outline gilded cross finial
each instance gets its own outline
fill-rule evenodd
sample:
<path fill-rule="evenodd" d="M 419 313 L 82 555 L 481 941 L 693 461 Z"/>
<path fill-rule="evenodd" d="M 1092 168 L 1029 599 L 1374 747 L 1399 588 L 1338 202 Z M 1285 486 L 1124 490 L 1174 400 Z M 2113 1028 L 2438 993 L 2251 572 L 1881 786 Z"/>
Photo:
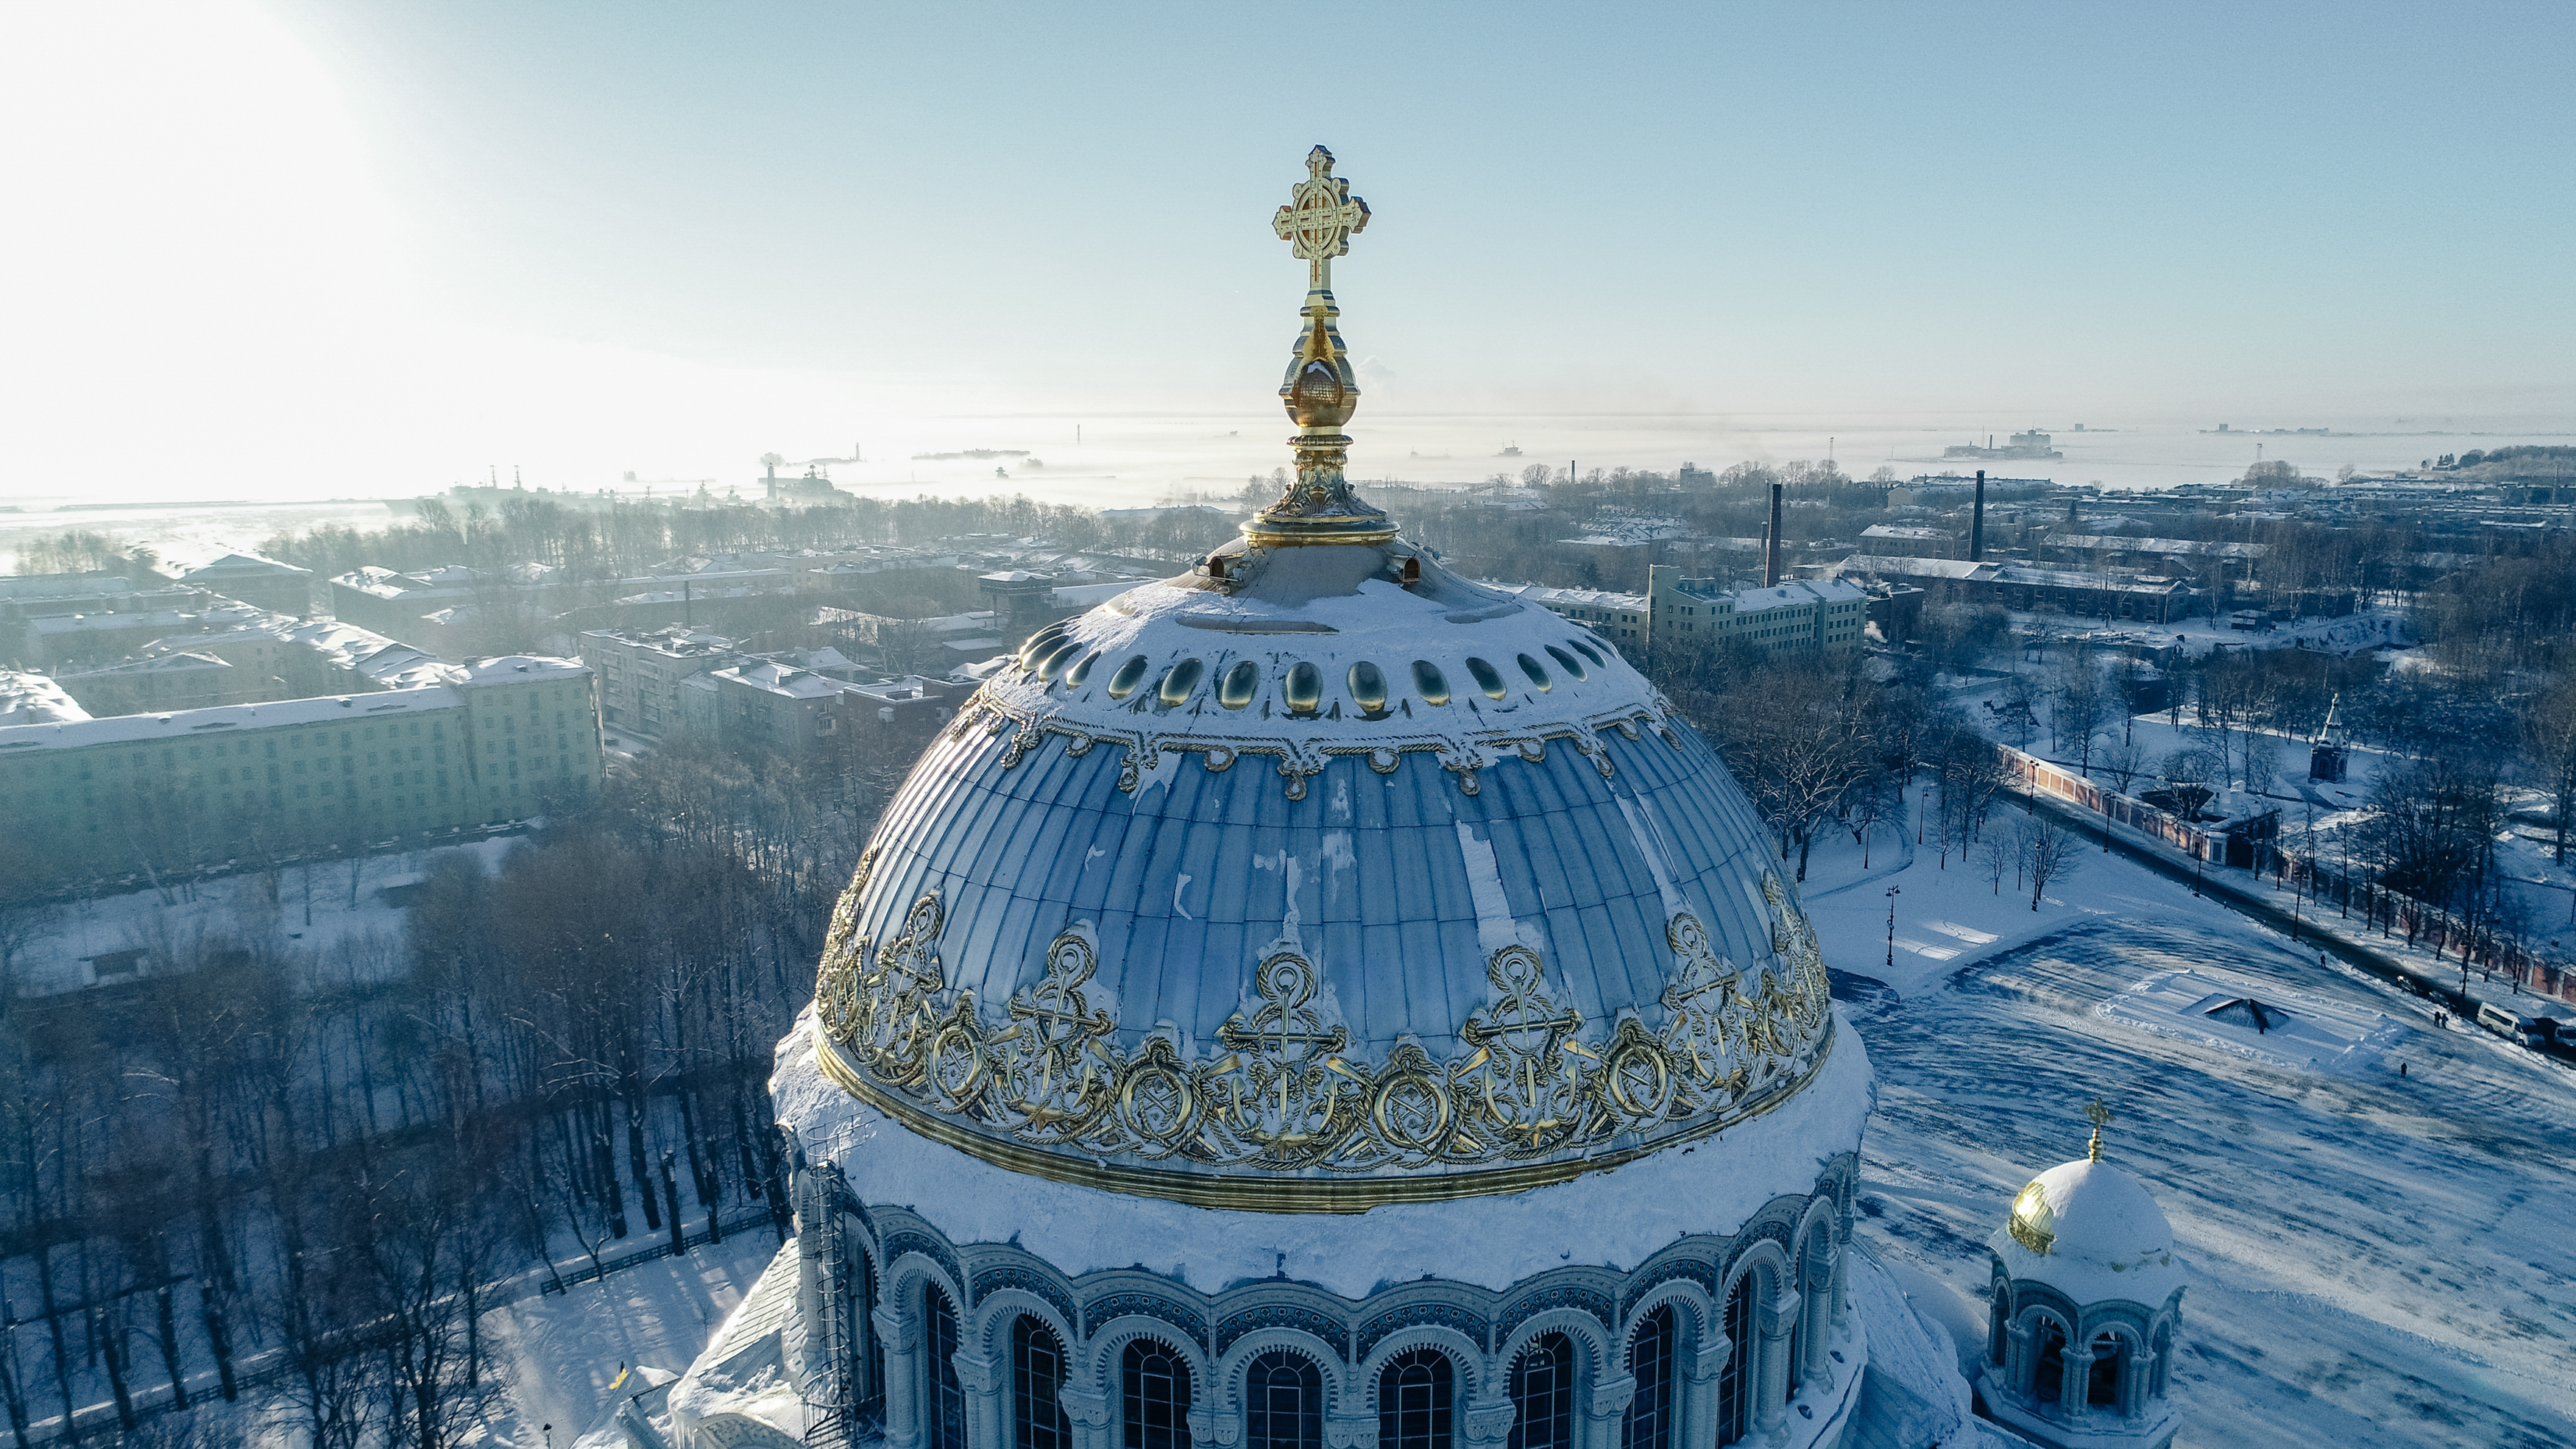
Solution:
<path fill-rule="evenodd" d="M 2113 1112 L 2098 1095 L 2086 1106 L 2085 1115 L 2094 1124 L 2088 1152 L 2088 1161 L 2101 1161 L 2102 1138 L 2102 1129 L 2115 1118 Z"/>
<path fill-rule="evenodd" d="M 1359 397 L 1356 377 L 1335 322 L 1338 312 L 1330 288 L 1330 260 L 1348 253 L 1349 237 L 1364 228 L 1371 216 L 1365 202 L 1349 195 L 1349 181 L 1331 175 L 1334 155 L 1319 144 L 1306 157 L 1308 177 L 1292 188 L 1292 200 L 1274 213 L 1273 229 L 1310 268 L 1304 318 L 1279 395 L 1299 433 L 1292 439 L 1298 474 L 1279 501 L 1242 525 L 1253 544 L 1270 547 L 1310 544 L 1376 544 L 1393 539 L 1395 530 L 1382 511 L 1353 496 L 1343 472 L 1351 440 L 1340 431 L 1355 411 Z"/>
<path fill-rule="evenodd" d="M 1324 146 L 1316 145 L 1307 158 L 1309 178 L 1293 187 L 1291 203 L 1278 208 L 1272 221 L 1275 235 L 1291 242 L 1293 255 L 1310 262 L 1310 291 L 1329 291 L 1331 259 L 1348 254 L 1348 237 L 1364 229 L 1371 213 L 1363 200 L 1349 196 L 1349 181 L 1329 175 L 1335 157 Z"/>

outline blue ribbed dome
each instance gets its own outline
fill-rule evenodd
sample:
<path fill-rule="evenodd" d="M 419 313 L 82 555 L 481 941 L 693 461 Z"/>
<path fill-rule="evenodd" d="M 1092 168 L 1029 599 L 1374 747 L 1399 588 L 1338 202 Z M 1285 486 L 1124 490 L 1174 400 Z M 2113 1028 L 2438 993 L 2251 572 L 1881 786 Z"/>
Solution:
<path fill-rule="evenodd" d="M 1826 1042 L 1823 968 L 1753 810 L 1716 756 L 1610 645 L 1537 608 L 1458 578 L 1404 543 L 1230 552 L 1207 572 L 1148 585 L 1039 636 L 977 695 L 901 788 L 838 915 L 819 997 L 840 1079 L 911 1125 L 1015 1165 L 1187 1197 L 1173 1173 L 1322 1181 L 1346 1199 L 1504 1190 L 1704 1132 L 1775 1102 L 1815 1068 Z"/>

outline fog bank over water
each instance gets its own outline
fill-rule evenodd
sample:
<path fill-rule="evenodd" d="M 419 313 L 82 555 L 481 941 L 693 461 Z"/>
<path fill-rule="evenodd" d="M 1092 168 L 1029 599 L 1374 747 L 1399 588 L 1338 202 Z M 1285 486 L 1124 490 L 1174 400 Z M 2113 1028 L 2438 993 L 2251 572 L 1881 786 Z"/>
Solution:
<path fill-rule="evenodd" d="M 225 504 L 185 504 L 214 491 L 192 479 L 185 461 L 116 484 L 116 496 L 176 507 L 103 507 L 100 492 L 0 492 L 1 549 L 11 555 L 26 538 L 79 527 L 188 562 L 326 524 L 378 529 L 396 517 L 379 499 L 409 499 L 456 482 L 521 481 L 533 488 L 665 499 L 676 495 L 759 498 L 763 450 L 785 456 L 781 477 L 801 476 L 812 459 L 844 491 L 875 498 L 1012 494 L 1111 509 L 1235 492 L 1288 463 L 1287 426 L 1272 413 L 1249 411 L 1239 417 L 951 417 L 856 426 L 838 443 L 811 427 L 785 438 L 747 438 L 734 459 L 619 457 L 546 466 L 500 462 L 438 474 L 396 456 L 357 460 L 330 475 L 328 500 L 291 487 Z M 1467 486 L 1533 466 L 1672 471 L 1686 461 L 1715 472 L 1735 463 L 1834 459 L 1854 477 L 1891 467 L 1900 477 L 1984 467 L 1992 474 L 2139 491 L 2238 478 L 2258 458 L 2289 461 L 2311 476 L 2330 478 L 2347 465 L 2365 474 L 2409 467 L 2438 455 L 2519 444 L 2576 444 L 2576 426 L 2544 419 L 2423 416 L 2335 419 L 2243 417 L 2196 423 L 2019 417 L 1758 415 L 1557 416 L 1367 415 L 1353 422 L 1355 477 Z M 2048 431 L 2062 461 L 1947 459 L 1943 449 L 2033 427 Z M 2323 427 L 2325 435 L 2252 430 Z"/>

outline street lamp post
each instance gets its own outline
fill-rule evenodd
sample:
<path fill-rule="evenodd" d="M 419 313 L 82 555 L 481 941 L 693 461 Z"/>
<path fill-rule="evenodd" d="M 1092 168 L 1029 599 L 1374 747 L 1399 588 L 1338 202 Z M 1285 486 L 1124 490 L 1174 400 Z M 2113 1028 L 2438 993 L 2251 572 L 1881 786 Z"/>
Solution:
<path fill-rule="evenodd" d="M 1888 900 L 1888 913 L 1886 965 L 1892 972 L 1893 958 L 1893 929 L 1896 903 L 1895 899 L 1901 892 L 1901 887 L 1890 887 L 1885 893 Z"/>

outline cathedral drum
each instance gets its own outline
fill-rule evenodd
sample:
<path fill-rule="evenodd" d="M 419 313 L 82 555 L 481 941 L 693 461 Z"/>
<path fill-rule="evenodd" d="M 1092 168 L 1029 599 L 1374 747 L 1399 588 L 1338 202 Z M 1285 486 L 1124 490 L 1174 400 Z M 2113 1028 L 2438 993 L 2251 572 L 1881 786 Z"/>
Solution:
<path fill-rule="evenodd" d="M 798 1235 L 670 1398 L 672 1428 L 695 1443 L 882 1442 L 890 1449 L 1707 1449 L 1840 1443 L 1869 1363 L 1846 1256 L 1870 1067 L 1830 1005 L 1825 962 L 1766 831 L 1715 753 L 1615 646 L 1536 607 L 1452 573 L 1352 490 L 1343 472 L 1358 389 L 1338 329 L 1329 268 L 1370 216 L 1320 146 L 1273 227 L 1309 267 L 1309 291 L 1282 391 L 1297 476 L 1232 542 L 1189 570 L 1037 631 L 958 714 L 892 801 L 831 924 L 812 1009 L 781 1048 L 773 1094 L 798 1156 Z"/>

